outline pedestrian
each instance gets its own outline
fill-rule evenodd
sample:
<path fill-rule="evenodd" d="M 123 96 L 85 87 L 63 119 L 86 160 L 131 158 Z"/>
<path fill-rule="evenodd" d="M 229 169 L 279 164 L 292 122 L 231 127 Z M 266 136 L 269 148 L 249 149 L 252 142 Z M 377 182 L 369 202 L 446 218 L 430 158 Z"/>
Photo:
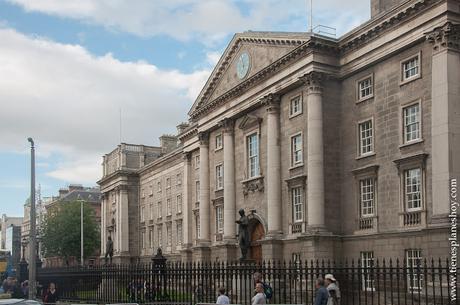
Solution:
<path fill-rule="evenodd" d="M 49 287 L 45 293 L 43 300 L 44 304 L 55 304 L 59 299 L 59 298 L 55 283 L 51 282 L 49 285 Z"/>
<path fill-rule="evenodd" d="M 26 297 L 27 299 L 29 292 L 29 284 L 28 280 L 25 280 L 21 285 L 21 290 L 25 298 Z"/>
<path fill-rule="evenodd" d="M 255 272 L 253 275 L 254 285 L 258 283 L 260 283 L 263 285 L 264 291 L 265 296 L 268 303 L 272 298 L 273 294 L 273 290 L 271 286 L 263 280 L 262 273 L 258 272 Z"/>
<path fill-rule="evenodd" d="M 327 287 L 328 295 L 328 300 L 327 305 L 340 305 L 340 292 L 337 281 L 332 274 L 326 274 L 325 278 L 325 282 Z"/>
<path fill-rule="evenodd" d="M 204 298 L 204 290 L 203 285 L 202 283 L 198 283 L 198 284 L 194 291 L 195 302 L 198 303 L 203 302 Z"/>
<path fill-rule="evenodd" d="M 266 297 L 264 292 L 264 288 L 262 283 L 258 282 L 255 286 L 255 290 L 256 294 L 255 295 L 251 300 L 252 305 L 261 304 L 266 304 Z"/>
<path fill-rule="evenodd" d="M 316 292 L 315 301 L 314 305 L 327 305 L 328 299 L 328 292 L 325 286 L 325 284 L 324 279 L 320 277 L 316 281 Z"/>
<path fill-rule="evenodd" d="M 224 287 L 220 287 L 218 290 L 219 295 L 217 299 L 216 304 L 230 304 L 230 300 L 228 296 L 226 294 L 226 289 Z"/>

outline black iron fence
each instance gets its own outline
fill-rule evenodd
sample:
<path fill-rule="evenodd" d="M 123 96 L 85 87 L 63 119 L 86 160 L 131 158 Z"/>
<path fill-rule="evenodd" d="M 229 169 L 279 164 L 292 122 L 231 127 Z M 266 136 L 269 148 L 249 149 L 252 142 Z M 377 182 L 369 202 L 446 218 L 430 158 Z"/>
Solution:
<path fill-rule="evenodd" d="M 97 303 L 122 302 L 146 303 L 167 301 L 194 304 L 200 302 L 214 303 L 217 296 L 216 292 L 219 287 L 225 287 L 232 303 L 249 304 L 254 290 L 253 276 L 256 271 L 262 273 L 264 281 L 272 287 L 273 296 L 269 303 L 278 304 L 314 304 L 316 278 L 332 273 L 338 281 L 341 292 L 341 305 L 370 304 L 381 305 L 433 304 L 437 305 L 457 304 L 451 295 L 457 290 L 456 271 L 452 272 L 448 260 L 428 260 L 420 261 L 415 265 L 408 265 L 406 260 L 352 261 L 343 263 L 302 261 L 292 262 L 265 262 L 261 264 L 234 262 L 236 263 L 182 263 L 146 264 L 40 269 L 37 276 L 41 285 L 45 287 L 52 281 L 56 284 L 61 300 L 82 301 Z"/>

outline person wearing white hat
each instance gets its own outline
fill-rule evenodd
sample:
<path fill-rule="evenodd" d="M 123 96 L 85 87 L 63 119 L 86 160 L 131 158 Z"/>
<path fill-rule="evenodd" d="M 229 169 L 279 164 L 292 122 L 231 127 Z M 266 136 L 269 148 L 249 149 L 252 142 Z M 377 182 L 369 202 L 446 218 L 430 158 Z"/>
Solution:
<path fill-rule="evenodd" d="M 325 281 L 329 295 L 327 305 L 339 305 L 340 303 L 340 292 L 339 288 L 337 284 L 337 281 L 332 274 L 326 274 L 325 279 Z"/>

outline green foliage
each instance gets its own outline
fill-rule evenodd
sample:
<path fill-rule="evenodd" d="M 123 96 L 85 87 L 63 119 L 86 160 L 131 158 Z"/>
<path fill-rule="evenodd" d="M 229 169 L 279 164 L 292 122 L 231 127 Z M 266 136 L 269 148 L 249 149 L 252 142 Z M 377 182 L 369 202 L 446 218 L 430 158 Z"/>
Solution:
<path fill-rule="evenodd" d="M 80 232 L 80 202 L 65 202 L 48 212 L 47 216 L 45 217 L 41 233 L 43 249 L 45 257 L 59 256 L 65 258 L 73 256 L 79 258 L 80 254 L 81 233 Z M 98 224 L 96 223 L 93 209 L 85 202 L 83 206 L 84 248 L 84 258 L 95 254 L 95 250 L 100 246 L 100 234 Z"/>

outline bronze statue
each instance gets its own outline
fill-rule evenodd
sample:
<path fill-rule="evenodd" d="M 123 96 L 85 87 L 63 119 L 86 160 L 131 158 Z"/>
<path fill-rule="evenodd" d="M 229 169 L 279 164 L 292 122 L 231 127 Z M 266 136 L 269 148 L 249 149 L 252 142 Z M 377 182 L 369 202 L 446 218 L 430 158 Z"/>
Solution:
<path fill-rule="evenodd" d="M 112 264 L 113 250 L 113 242 L 110 235 L 109 237 L 108 235 L 108 239 L 106 245 L 105 262 L 107 265 L 107 260 L 108 256 L 110 260 L 110 264 Z"/>
<path fill-rule="evenodd" d="M 248 230 L 249 221 L 248 217 L 245 214 L 244 209 L 240 209 L 239 212 L 241 218 L 235 222 L 239 225 L 238 228 L 238 241 L 241 251 L 241 256 L 240 260 L 246 260 L 247 256 L 248 250 L 250 246 L 249 229 Z"/>

